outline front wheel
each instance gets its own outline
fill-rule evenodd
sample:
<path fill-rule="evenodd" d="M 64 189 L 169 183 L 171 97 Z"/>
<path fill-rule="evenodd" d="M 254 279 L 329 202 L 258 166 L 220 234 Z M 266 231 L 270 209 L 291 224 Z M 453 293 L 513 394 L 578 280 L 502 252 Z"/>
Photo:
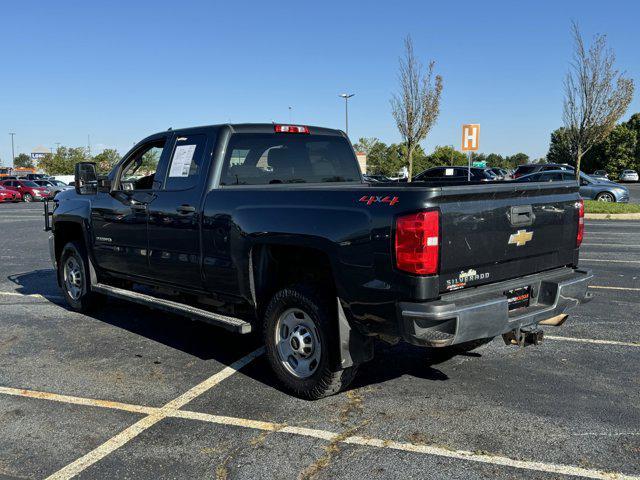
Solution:
<path fill-rule="evenodd" d="M 58 272 L 59 284 L 61 285 L 65 299 L 69 306 L 74 310 L 82 312 L 90 310 L 99 304 L 101 297 L 90 291 L 90 283 L 88 274 L 89 270 L 85 251 L 79 243 L 75 242 L 68 242 L 63 249 L 58 264 Z"/>
<path fill-rule="evenodd" d="M 307 285 L 297 285 L 282 290 L 275 294 L 267 308 L 264 320 L 264 332 L 267 357 L 271 367 L 282 385 L 297 396 L 308 399 L 318 399 L 337 393 L 352 381 L 356 372 L 356 367 L 340 369 L 336 360 L 337 324 L 336 314 L 331 307 L 331 300 L 319 294 L 317 290 Z"/>
<path fill-rule="evenodd" d="M 29 203 L 33 201 L 33 196 L 30 194 L 27 193 L 23 195 L 23 201 L 27 203 Z"/>
<path fill-rule="evenodd" d="M 596 198 L 597 201 L 606 202 L 616 202 L 615 198 L 611 193 L 607 192 L 604 192 L 597 195 Z"/>

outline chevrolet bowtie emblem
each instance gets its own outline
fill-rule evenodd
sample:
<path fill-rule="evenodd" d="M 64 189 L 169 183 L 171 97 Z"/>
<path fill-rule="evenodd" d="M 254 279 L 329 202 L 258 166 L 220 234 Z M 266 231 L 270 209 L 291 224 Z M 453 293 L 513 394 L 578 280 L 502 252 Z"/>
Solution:
<path fill-rule="evenodd" d="M 508 244 L 516 244 L 516 246 L 522 246 L 524 245 L 533 238 L 533 232 L 528 232 L 525 230 L 518 230 L 518 232 L 509 236 Z"/>

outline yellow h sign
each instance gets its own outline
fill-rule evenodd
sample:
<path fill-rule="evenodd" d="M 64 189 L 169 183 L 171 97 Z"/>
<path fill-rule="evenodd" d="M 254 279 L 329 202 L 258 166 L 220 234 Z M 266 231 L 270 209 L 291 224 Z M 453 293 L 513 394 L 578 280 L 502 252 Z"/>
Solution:
<path fill-rule="evenodd" d="M 479 148 L 480 124 L 464 124 L 462 127 L 462 151 L 477 151 Z"/>

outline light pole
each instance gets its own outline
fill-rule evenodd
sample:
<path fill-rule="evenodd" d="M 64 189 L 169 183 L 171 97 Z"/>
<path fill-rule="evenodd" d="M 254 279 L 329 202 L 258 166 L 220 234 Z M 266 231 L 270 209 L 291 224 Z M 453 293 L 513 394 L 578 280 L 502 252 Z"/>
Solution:
<path fill-rule="evenodd" d="M 12 152 L 12 165 L 15 159 L 14 143 L 14 139 L 15 133 L 11 133 L 10 131 L 9 135 L 11 136 Z"/>
<path fill-rule="evenodd" d="M 345 99 L 345 132 L 348 138 L 348 99 L 354 96 L 356 94 L 351 94 L 343 93 L 338 96 Z"/>
<path fill-rule="evenodd" d="M 288 107 L 289 115 L 289 123 L 292 123 L 292 106 L 290 106 Z"/>

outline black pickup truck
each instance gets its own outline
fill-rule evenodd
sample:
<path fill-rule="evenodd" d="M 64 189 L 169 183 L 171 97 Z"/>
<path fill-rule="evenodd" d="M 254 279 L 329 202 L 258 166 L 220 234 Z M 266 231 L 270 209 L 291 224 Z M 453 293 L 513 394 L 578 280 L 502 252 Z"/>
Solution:
<path fill-rule="evenodd" d="M 349 139 L 341 131 L 295 125 L 237 124 L 170 130 L 153 135 L 133 147 L 107 176 L 97 176 L 93 163 L 77 164 L 75 189 L 60 193 L 46 217 L 52 260 L 57 270 L 59 283 L 71 309 L 88 310 L 106 296 L 129 300 L 218 325 L 242 334 L 261 330 L 270 364 L 281 383 L 295 394 L 314 399 L 337 392 L 351 381 L 359 364 L 372 358 L 374 338 L 392 342 L 403 340 L 419 346 L 470 349 L 499 335 L 511 344 L 537 343 L 541 337 L 540 325 L 560 325 L 568 309 L 590 299 L 586 285 L 592 274 L 578 267 L 579 248 L 583 234 L 583 205 L 575 182 L 530 183 L 488 182 L 461 182 L 364 183 Z"/>

